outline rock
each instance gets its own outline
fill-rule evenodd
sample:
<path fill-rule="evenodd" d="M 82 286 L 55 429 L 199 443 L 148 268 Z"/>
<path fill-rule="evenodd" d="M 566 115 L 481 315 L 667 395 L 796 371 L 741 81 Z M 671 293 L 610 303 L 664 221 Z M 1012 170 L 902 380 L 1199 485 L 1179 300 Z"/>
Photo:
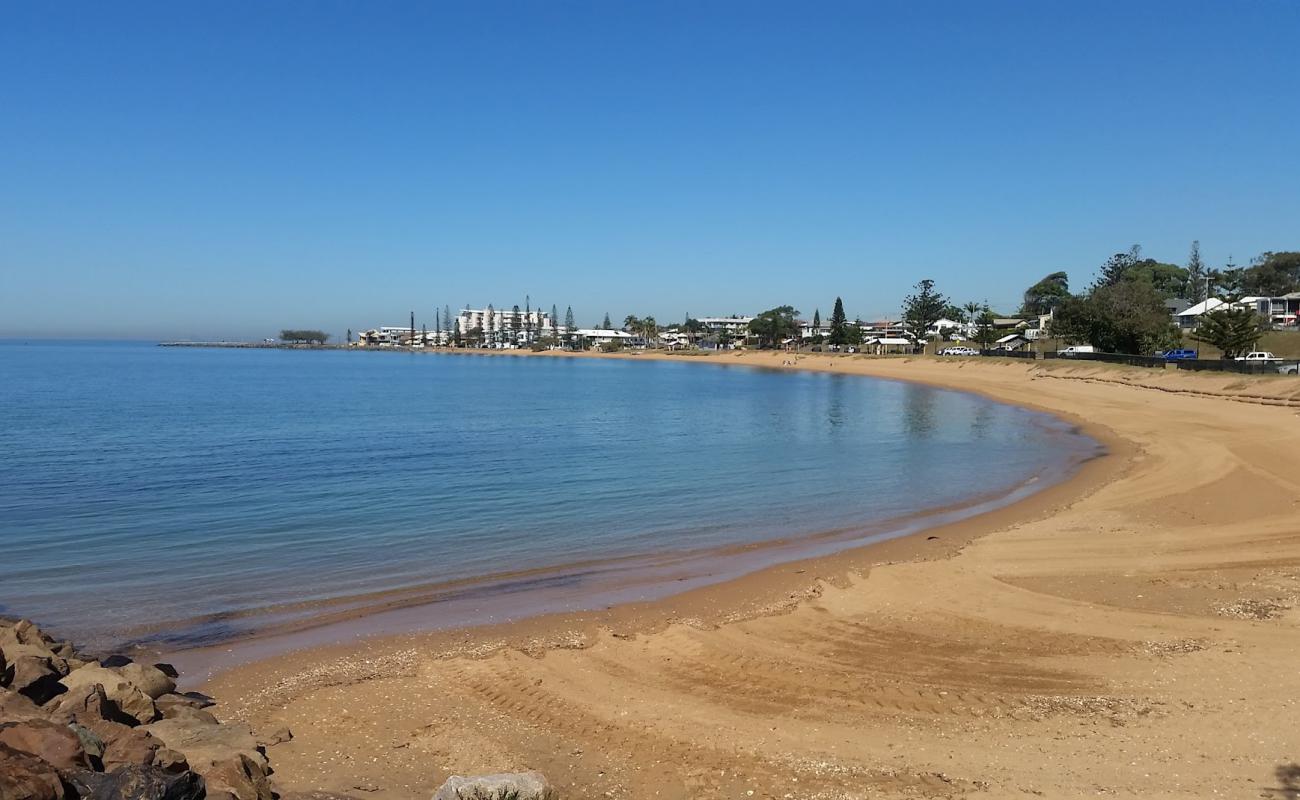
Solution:
<path fill-rule="evenodd" d="M 128 657 L 120 655 L 112 655 L 100 660 L 100 666 L 107 668 L 121 668 L 134 662 Z"/>
<path fill-rule="evenodd" d="M 61 674 L 67 674 L 68 666 L 66 660 L 49 647 L 42 644 L 20 644 L 10 643 L 0 647 L 4 654 L 4 658 L 11 664 L 21 656 L 31 656 L 49 660 Z"/>
<path fill-rule="evenodd" d="M 79 737 L 67 727 L 50 721 L 37 719 L 33 720 L 0 724 L 0 743 L 12 749 L 39 758 L 58 771 L 72 771 L 90 768 L 91 764 Z"/>
<path fill-rule="evenodd" d="M 198 708 L 206 708 L 215 705 L 215 700 L 209 696 L 197 691 L 181 692 L 181 696 L 188 698 L 198 703 Z"/>
<path fill-rule="evenodd" d="M 96 760 L 100 761 L 101 767 L 105 746 L 104 741 L 98 733 L 83 725 L 74 722 L 67 725 L 68 729 L 78 736 L 83 748 L 90 759 L 93 767 Z"/>
<path fill-rule="evenodd" d="M 189 771 L 188 761 L 182 753 L 162 746 L 154 753 L 153 765 L 169 773 L 179 773 Z"/>
<path fill-rule="evenodd" d="M 141 729 L 116 724 L 113 734 L 103 737 L 105 748 L 101 759 L 104 771 L 111 771 L 120 766 L 148 766 L 154 764 L 156 751 L 163 747 L 162 742 Z"/>
<path fill-rule="evenodd" d="M 41 629 L 28 620 L 20 620 L 11 626 L 0 626 L 0 648 L 7 649 L 7 645 L 14 644 L 19 644 L 44 646 L 53 642 L 52 638 L 45 635 Z"/>
<path fill-rule="evenodd" d="M 68 690 L 83 690 L 97 684 L 103 687 L 104 693 L 108 700 L 117 710 L 141 724 L 149 723 L 159 716 L 152 699 L 119 673 L 101 666 L 87 665 L 69 673 L 61 682 Z"/>
<path fill-rule="evenodd" d="M 452 776 L 434 793 L 433 800 L 556 800 L 559 796 L 542 774 L 535 772 L 509 773 L 472 777 Z"/>
<path fill-rule="evenodd" d="M 65 793 L 62 782 L 56 770 L 50 765 L 33 756 L 0 744 L 0 800 L 63 800 Z"/>
<path fill-rule="evenodd" d="M 101 685 L 96 684 L 69 691 L 48 707 L 50 718 L 60 722 L 78 722 L 92 726 L 92 722 L 104 720 L 125 724 L 137 724 L 136 720 L 120 712 L 115 705 L 108 700 Z"/>
<path fill-rule="evenodd" d="M 11 689 L 0 688 L 0 722 L 6 722 L 21 721 L 45 717 L 40 708 L 29 698 Z"/>
<path fill-rule="evenodd" d="M 233 757 L 212 763 L 201 771 L 210 796 L 224 792 L 228 793 L 238 800 L 274 800 L 266 766 L 243 755 Z"/>
<path fill-rule="evenodd" d="M 175 681 L 160 670 L 154 667 L 135 663 L 131 663 L 115 670 L 123 677 L 152 699 L 156 698 L 174 691 L 176 687 Z"/>
<path fill-rule="evenodd" d="M 265 747 L 273 746 L 291 741 L 294 737 L 291 731 L 288 727 L 282 726 L 273 731 L 269 734 L 264 736 L 259 739 L 259 744 Z"/>
<path fill-rule="evenodd" d="M 53 664 L 51 658 L 32 655 L 18 655 L 6 671 L 9 681 L 9 688 L 27 697 L 37 704 L 45 704 L 64 691 L 61 681 L 62 676 Z"/>
<path fill-rule="evenodd" d="M 179 678 L 179 674 L 175 667 L 168 663 L 156 663 L 153 666 L 165 675 L 174 680 Z"/>
<path fill-rule="evenodd" d="M 191 772 L 173 774 L 153 766 L 126 766 L 107 773 L 84 772 L 69 776 L 69 784 L 75 789 L 80 800 L 201 800 L 204 796 L 204 784 L 200 777 Z"/>
<path fill-rule="evenodd" d="M 144 727 L 146 731 L 161 741 L 166 747 L 183 753 L 194 770 L 206 775 L 206 766 L 214 763 L 227 761 L 242 754 L 264 770 L 269 763 L 252 733 L 246 725 L 235 723 L 215 723 L 194 719 L 173 718 L 160 720 Z"/>

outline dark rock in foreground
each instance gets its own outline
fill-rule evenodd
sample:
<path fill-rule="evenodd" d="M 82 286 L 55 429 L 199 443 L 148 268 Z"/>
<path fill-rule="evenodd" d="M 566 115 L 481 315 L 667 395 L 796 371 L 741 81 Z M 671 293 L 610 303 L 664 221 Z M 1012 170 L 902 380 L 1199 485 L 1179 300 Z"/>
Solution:
<path fill-rule="evenodd" d="M 205 797 L 226 800 L 272 800 L 271 769 L 264 750 L 247 726 L 221 723 L 203 708 L 212 705 L 211 699 L 197 693 L 176 694 L 175 670 L 165 664 L 149 666 L 119 655 L 99 660 L 80 656 L 70 644 L 54 640 L 28 621 L 0 621 L 0 800 L 200 800 Z M 272 738 L 282 742 L 292 735 L 285 729 Z"/>

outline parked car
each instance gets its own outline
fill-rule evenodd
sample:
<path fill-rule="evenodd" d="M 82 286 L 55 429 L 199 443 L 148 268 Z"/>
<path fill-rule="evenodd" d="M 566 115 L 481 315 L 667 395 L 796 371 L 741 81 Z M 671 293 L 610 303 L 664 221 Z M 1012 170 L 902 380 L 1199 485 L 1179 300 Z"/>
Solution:
<path fill-rule="evenodd" d="M 1253 351 L 1244 356 L 1240 356 L 1235 359 L 1237 361 L 1259 363 L 1281 363 L 1282 359 L 1276 357 L 1273 353 L 1265 351 Z"/>
<path fill-rule="evenodd" d="M 1293 363 L 1291 364 L 1284 364 L 1278 367 L 1279 374 L 1288 375 L 1300 375 L 1300 363 Z"/>
<path fill-rule="evenodd" d="M 1198 351 L 1187 349 L 1174 349 L 1166 351 L 1157 352 L 1155 357 L 1162 358 L 1167 361 L 1184 360 L 1194 360 L 1198 358 Z"/>
<path fill-rule="evenodd" d="M 1088 345 L 1072 345 L 1057 351 L 1057 355 L 1061 357 L 1070 357 L 1085 353 L 1092 353 L 1096 352 L 1095 347 Z"/>
<path fill-rule="evenodd" d="M 944 356 L 970 356 L 979 355 L 979 351 L 973 348 L 966 346 L 954 346 L 945 348 L 939 351 L 939 355 Z"/>

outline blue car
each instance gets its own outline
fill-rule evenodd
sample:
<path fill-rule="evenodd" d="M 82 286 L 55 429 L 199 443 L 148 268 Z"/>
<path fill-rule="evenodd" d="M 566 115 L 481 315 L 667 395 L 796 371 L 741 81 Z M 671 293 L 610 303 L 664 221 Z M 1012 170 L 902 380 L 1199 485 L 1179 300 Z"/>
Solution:
<path fill-rule="evenodd" d="M 1167 361 L 1186 360 L 1195 360 L 1198 356 L 1198 351 L 1187 349 L 1176 349 L 1157 353 L 1157 357 L 1162 358 Z"/>

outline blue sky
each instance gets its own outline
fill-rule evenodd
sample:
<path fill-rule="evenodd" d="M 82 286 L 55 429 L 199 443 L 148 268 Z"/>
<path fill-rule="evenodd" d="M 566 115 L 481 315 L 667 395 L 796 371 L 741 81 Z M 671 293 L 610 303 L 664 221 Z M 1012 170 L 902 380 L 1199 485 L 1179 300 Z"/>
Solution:
<path fill-rule="evenodd" d="M 891 314 L 914 281 L 928 276 L 957 301 L 986 299 L 1008 310 L 1028 283 L 1061 268 L 1081 287 L 1109 254 L 1140 241 L 1149 256 L 1182 263 L 1194 238 L 1211 264 L 1300 245 L 1300 4 L 1286 0 L 1247 2 L 570 2 L 22 3 L 0 0 L 0 336 L 259 337 L 286 327 L 354 328 L 405 321 L 411 308 L 431 324 L 434 307 L 535 302 L 573 308 L 584 326 L 603 315 L 655 314 L 661 321 L 793 304 L 808 316 L 843 295 L 850 317 Z"/>

